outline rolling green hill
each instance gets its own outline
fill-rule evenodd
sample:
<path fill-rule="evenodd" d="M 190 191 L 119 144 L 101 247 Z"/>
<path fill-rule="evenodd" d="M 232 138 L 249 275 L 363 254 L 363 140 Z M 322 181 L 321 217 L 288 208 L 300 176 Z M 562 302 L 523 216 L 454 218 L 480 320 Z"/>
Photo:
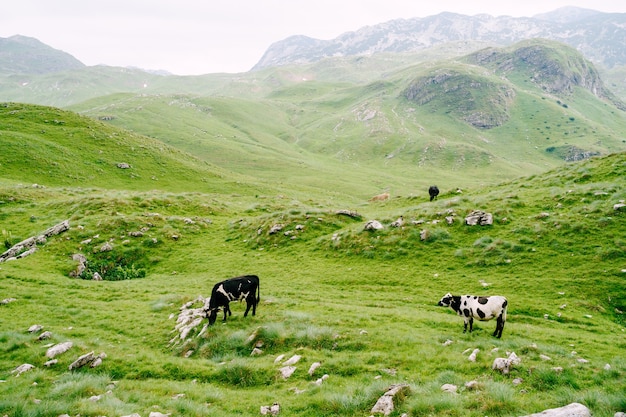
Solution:
<path fill-rule="evenodd" d="M 499 181 L 541 172 L 568 162 L 625 150 L 626 113 L 620 109 L 621 105 L 604 87 L 596 72 L 574 50 L 562 49 L 553 42 L 535 41 L 502 51 L 489 49 L 462 59 L 407 66 L 379 81 L 363 84 L 311 80 L 281 84 L 262 98 L 173 94 L 127 94 L 101 97 L 70 107 L 81 113 L 162 141 L 231 171 L 254 175 L 271 182 L 304 184 L 321 189 L 333 189 L 362 201 L 386 189 L 396 196 L 421 193 L 432 183 L 447 184 L 452 189 Z M 525 65 L 511 64 L 511 57 L 533 55 L 532 61 Z M 531 77 L 532 68 L 553 68 Z"/>
<path fill-rule="evenodd" d="M 0 147 L 4 150 L 0 155 L 0 178 L 16 183 L 44 186 L 93 187 L 128 190 L 149 190 L 155 188 L 172 191 L 200 191 L 209 193 L 236 192 L 250 193 L 252 188 L 262 190 L 264 186 L 252 181 L 247 185 L 240 181 L 240 177 L 158 141 L 116 128 L 75 113 L 55 108 L 15 103 L 3 103 L 0 107 Z"/>
<path fill-rule="evenodd" d="M 543 174 L 459 193 L 445 192 L 433 202 L 409 196 L 359 206 L 353 217 L 336 213 L 345 205 L 331 199 L 300 201 L 280 196 L 245 196 L 225 175 L 221 195 L 160 189 L 143 175 L 127 191 L 119 178 L 119 186 L 84 188 L 79 177 L 71 184 L 41 188 L 0 181 L 0 221 L 6 248 L 63 220 L 70 220 L 70 230 L 38 244 L 39 251 L 22 259 L 0 263 L 1 320 L 0 347 L 0 412 L 10 415 L 145 415 L 152 411 L 202 416 L 256 414 L 261 406 L 279 402 L 284 414 L 308 416 L 365 416 L 391 384 L 407 384 L 407 392 L 396 401 L 397 412 L 413 415 L 523 415 L 574 402 L 584 403 L 597 417 L 609 416 L 625 408 L 624 265 L 626 251 L 624 209 L 613 207 L 626 199 L 626 154 L 620 153 L 563 166 Z M 246 272 L 261 276 L 261 303 L 255 317 L 242 318 L 242 307 L 234 302 L 230 319 L 201 333 L 195 327 L 185 343 L 171 343 L 177 335 L 175 320 L 182 305 L 208 294 L 214 282 Z M 476 323 L 474 333 L 462 334 L 462 319 L 435 305 L 441 295 L 448 293 L 503 294 L 511 304 L 502 340 L 491 337 L 493 322 Z M 490 369 L 494 358 L 504 356 L 513 351 L 522 359 L 507 376 Z M 463 218 L 476 208 L 494 214 L 492 226 L 465 226 Z M 103 357 L 100 367 L 67 370 L 76 357 L 91 352 Z M 278 355 L 301 356 L 294 374 L 288 380 L 280 376 Z M 47 366 L 45 352 L 52 344 L 71 341 L 74 347 Z M 87 256 L 87 268 L 81 278 L 70 278 L 76 252 Z M 26 330 L 38 323 L 52 335 L 44 342 Z M 379 219 L 386 229 L 371 233 L 362 229 L 367 219 Z M 66 113 L 67 134 L 83 129 L 84 118 L 71 121 Z M 153 159 L 149 153 L 140 153 L 134 163 L 141 167 Z M 440 391 L 445 383 L 458 385 L 457 396 Z M 24 363 L 36 367 L 16 377 L 14 370 Z M 389 226 L 401 214 L 407 222 L 402 228 Z M 468 361 L 467 352 L 479 349 L 476 362 Z M 34 158 L 30 167 L 37 173 L 43 161 Z M 322 366 L 310 376 L 306 370 L 317 361 Z M 112 128 L 91 122 L 95 132 Z M 470 380 L 476 380 L 476 389 L 463 388 Z M 280 233 L 269 233 L 277 223 L 283 225 Z M 172 159 L 170 169 L 176 173 L 179 161 Z M 89 280 L 96 271 L 106 280 Z M 90 168 L 79 166 L 85 179 Z M 191 190 L 197 183 L 188 177 Z M 327 374 L 319 385 L 313 382 Z"/>
<path fill-rule="evenodd" d="M 261 406 L 280 403 L 282 416 L 366 416 L 391 385 L 406 384 L 392 415 L 502 416 L 525 415 L 579 401 L 597 417 L 608 417 L 626 409 L 626 318 L 626 170 L 625 117 L 609 98 L 597 94 L 583 82 L 573 82 L 567 91 L 546 91 L 538 78 L 529 79 L 528 68 L 505 70 L 500 59 L 481 65 L 464 59 L 406 66 L 376 82 L 287 81 L 257 96 L 122 92 L 85 101 L 69 110 L 9 102 L 0 104 L 0 226 L 4 248 L 9 249 L 67 219 L 70 230 L 38 240 L 32 254 L 0 263 L 0 415 L 21 416 L 168 414 L 206 416 L 258 415 Z M 200 308 L 216 281 L 243 274 L 259 274 L 262 299 L 255 316 L 243 317 L 243 305 L 232 302 L 229 320 L 203 330 L 204 318 L 181 341 L 180 315 L 186 305 Z M 510 303 L 502 339 L 492 338 L 495 322 L 475 322 L 473 333 L 463 333 L 462 318 L 435 304 L 445 293 L 506 296 Z M 494 359 L 514 352 L 521 358 L 508 375 L 492 370 Z M 468 226 L 464 218 L 477 209 L 492 215 L 492 225 Z M 77 357 L 92 353 L 102 360 L 101 366 L 69 369 Z M 69 341 L 72 347 L 49 363 L 48 348 Z M 286 360 L 298 356 L 293 375 L 285 379 L 279 371 Z M 428 202 L 426 187 L 436 181 L 442 194 Z M 363 230 L 368 220 L 379 220 L 383 230 Z M 370 196 L 389 190 L 389 200 L 370 202 Z M 457 385 L 457 395 L 442 391 L 444 384 Z M 20 365 L 34 368 L 19 374 Z M 478 348 L 475 362 L 467 357 Z M 403 226 L 391 226 L 401 216 Z"/>

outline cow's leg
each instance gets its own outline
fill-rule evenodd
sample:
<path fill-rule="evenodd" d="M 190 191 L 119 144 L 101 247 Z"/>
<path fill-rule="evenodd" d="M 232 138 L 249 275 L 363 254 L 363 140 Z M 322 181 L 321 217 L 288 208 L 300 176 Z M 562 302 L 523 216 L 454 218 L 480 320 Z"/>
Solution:
<path fill-rule="evenodd" d="M 469 332 L 471 333 L 473 329 L 473 317 L 469 317 Z"/>
<path fill-rule="evenodd" d="M 464 329 L 463 333 L 466 333 L 468 325 L 468 318 L 464 318 Z"/>
<path fill-rule="evenodd" d="M 499 337 L 500 339 L 502 334 L 504 325 L 504 319 L 502 314 L 500 314 L 497 319 L 497 324 L 496 329 L 494 332 L 493 336 Z"/>
<path fill-rule="evenodd" d="M 251 303 L 249 299 L 246 299 L 246 305 L 247 303 L 246 309 L 244 313 L 244 317 L 246 317 L 247 316 L 249 311 L 251 307 Z"/>
<path fill-rule="evenodd" d="M 227 314 L 230 313 L 229 305 L 227 303 L 224 307 L 224 314 L 223 321 L 225 322 L 227 318 Z"/>

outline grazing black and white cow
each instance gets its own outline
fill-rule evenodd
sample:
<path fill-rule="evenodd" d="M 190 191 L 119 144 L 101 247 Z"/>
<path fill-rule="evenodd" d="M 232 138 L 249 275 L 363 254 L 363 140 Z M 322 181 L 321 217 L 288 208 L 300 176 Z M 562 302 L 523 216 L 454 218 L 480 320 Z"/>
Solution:
<path fill-rule="evenodd" d="M 437 186 L 436 185 L 432 185 L 431 187 L 430 185 L 428 192 L 429 192 L 430 200 L 431 201 L 437 197 L 439 193 L 439 190 Z"/>
<path fill-rule="evenodd" d="M 209 326 L 215 323 L 219 309 L 223 307 L 224 313 L 223 321 L 226 321 L 227 315 L 232 315 L 229 305 L 230 301 L 239 301 L 246 300 L 247 306 L 244 315 L 245 318 L 252 306 L 252 315 L 256 314 L 256 307 L 260 300 L 260 287 L 258 275 L 246 275 L 228 279 L 215 284 L 212 290 L 208 306 L 205 313 L 209 321 Z"/>
<path fill-rule="evenodd" d="M 500 338 L 506 321 L 506 317 L 508 301 L 504 296 L 476 296 L 470 295 L 454 296 L 448 293 L 438 302 L 439 306 L 449 307 L 459 315 L 464 317 L 464 332 L 466 332 L 469 322 L 469 331 L 472 332 L 473 320 L 475 318 L 482 321 L 486 321 L 497 317 L 497 324 L 493 336 Z"/>

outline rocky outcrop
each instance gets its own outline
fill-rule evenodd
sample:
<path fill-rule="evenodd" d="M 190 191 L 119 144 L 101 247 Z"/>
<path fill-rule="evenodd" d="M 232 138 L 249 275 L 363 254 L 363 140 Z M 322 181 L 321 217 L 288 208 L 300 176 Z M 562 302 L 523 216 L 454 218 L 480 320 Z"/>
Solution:
<path fill-rule="evenodd" d="M 14 245 L 9 249 L 0 255 L 0 263 L 11 260 L 19 259 L 34 253 L 37 249 L 37 245 L 45 243 L 49 237 L 60 234 L 70 229 L 69 220 L 66 220 L 56 225 L 51 227 L 43 232 L 39 235 L 28 238 Z"/>
<path fill-rule="evenodd" d="M 589 409 L 585 406 L 579 403 L 572 403 L 563 407 L 545 410 L 541 412 L 525 416 L 523 417 L 591 417 L 591 413 Z"/>
<path fill-rule="evenodd" d="M 473 210 L 465 219 L 466 225 L 474 226 L 475 225 L 485 226 L 486 225 L 493 225 L 493 218 L 492 214 L 479 210 Z"/>

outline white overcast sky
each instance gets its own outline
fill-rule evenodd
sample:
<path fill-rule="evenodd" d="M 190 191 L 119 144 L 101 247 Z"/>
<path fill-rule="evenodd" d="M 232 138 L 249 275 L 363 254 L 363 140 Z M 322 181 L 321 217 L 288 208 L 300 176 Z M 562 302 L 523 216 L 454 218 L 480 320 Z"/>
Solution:
<path fill-rule="evenodd" d="M 165 70 L 181 75 L 204 74 L 221 72 L 234 73 L 248 71 L 257 63 L 271 44 L 293 35 L 304 35 L 319 39 L 332 39 L 343 33 L 399 18 L 427 17 L 446 11 L 469 15 L 485 13 L 495 16 L 505 15 L 519 17 L 548 12 L 564 6 L 574 6 L 606 12 L 626 13 L 626 2 L 622 0 L 441 0 L 428 1 L 408 0 L 109 0 L 102 1 L 81 0 L 3 0 L 0 6 L 0 38 L 6 38 L 17 34 L 36 38 L 49 46 L 69 53 L 86 65 L 134 66 L 146 69 Z"/>

